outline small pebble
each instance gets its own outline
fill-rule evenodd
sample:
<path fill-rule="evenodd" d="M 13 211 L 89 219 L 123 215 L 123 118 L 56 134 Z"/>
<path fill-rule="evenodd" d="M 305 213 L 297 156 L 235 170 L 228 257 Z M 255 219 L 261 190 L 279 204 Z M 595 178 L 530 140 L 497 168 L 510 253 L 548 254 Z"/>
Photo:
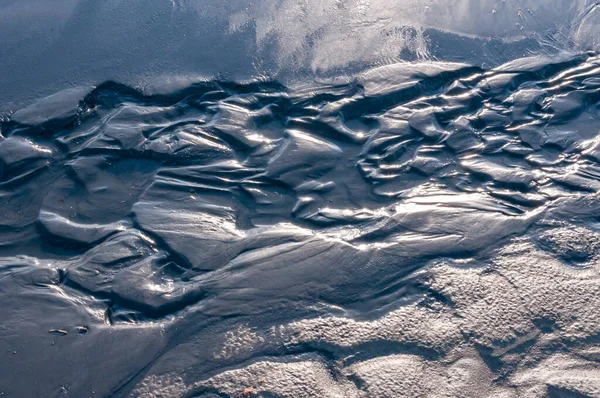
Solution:
<path fill-rule="evenodd" d="M 77 330 L 80 334 L 84 334 L 88 332 L 89 329 L 87 327 L 83 326 L 79 326 L 78 325 Z"/>

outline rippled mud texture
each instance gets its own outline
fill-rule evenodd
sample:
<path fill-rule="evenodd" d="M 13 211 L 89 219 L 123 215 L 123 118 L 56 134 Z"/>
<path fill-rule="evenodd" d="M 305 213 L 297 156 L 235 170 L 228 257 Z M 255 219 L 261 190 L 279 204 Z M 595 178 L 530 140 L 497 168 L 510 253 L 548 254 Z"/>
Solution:
<path fill-rule="evenodd" d="M 362 397 L 428 396 L 433 397 L 527 397 L 600 396 L 600 222 L 600 59 L 592 53 L 563 59 L 527 58 L 490 70 L 450 63 L 396 64 L 366 71 L 349 84 L 287 88 L 275 82 L 230 83 L 210 80 L 167 94 L 148 94 L 110 81 L 90 89 L 69 89 L 2 119 L 0 140 L 0 285 L 2 325 L 0 391 L 7 396 L 197 397 L 201 396 Z"/>

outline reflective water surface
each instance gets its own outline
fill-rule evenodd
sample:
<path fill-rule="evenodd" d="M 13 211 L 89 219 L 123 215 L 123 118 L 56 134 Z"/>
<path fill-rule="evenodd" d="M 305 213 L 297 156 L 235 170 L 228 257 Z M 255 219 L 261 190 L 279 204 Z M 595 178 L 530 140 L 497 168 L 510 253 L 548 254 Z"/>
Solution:
<path fill-rule="evenodd" d="M 0 0 L 0 34 L 3 49 L 0 65 L 0 114 L 10 113 L 40 98 L 74 86 L 93 85 L 112 79 L 138 88 L 155 82 L 222 78 L 238 81 L 263 76 L 289 84 L 326 77 L 352 76 L 366 68 L 403 61 L 428 60 L 465 63 L 486 68 L 492 68 L 518 58 L 539 54 L 555 55 L 564 52 L 599 51 L 600 43 L 597 32 L 600 25 L 600 7 L 592 0 L 309 0 L 154 0 L 150 3 L 140 0 Z"/>

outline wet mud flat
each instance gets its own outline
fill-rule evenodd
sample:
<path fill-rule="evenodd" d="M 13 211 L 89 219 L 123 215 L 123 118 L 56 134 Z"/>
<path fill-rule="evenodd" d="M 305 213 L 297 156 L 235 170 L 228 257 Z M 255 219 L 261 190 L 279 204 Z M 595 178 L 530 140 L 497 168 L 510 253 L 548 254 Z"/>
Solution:
<path fill-rule="evenodd" d="M 63 91 L 3 118 L 0 135 L 0 287 L 2 323 L 0 389 L 6 396 L 214 397 L 218 396 L 349 397 L 445 396 L 558 397 L 600 396 L 600 283 L 600 196 L 600 58 L 591 52 L 573 56 L 524 58 L 490 69 L 444 62 L 404 63 L 369 69 L 347 83 L 286 86 L 272 81 L 201 81 L 176 90 L 142 90 L 114 82 Z"/>

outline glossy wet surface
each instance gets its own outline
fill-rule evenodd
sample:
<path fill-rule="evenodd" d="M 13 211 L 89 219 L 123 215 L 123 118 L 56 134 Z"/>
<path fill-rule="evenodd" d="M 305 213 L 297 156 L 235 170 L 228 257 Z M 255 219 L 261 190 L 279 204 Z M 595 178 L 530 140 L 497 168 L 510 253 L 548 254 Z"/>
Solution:
<path fill-rule="evenodd" d="M 600 162 L 600 58 L 590 53 L 572 57 L 528 57 L 488 70 L 463 64 L 435 62 L 395 64 L 367 70 L 349 83 L 284 86 L 275 82 L 257 81 L 245 84 L 206 80 L 175 91 L 142 91 L 110 81 L 91 89 L 68 89 L 11 115 L 2 121 L 0 144 L 0 285 L 2 326 L 0 386 L 6 396 L 228 396 L 247 395 L 299 397 L 308 396 L 599 396 L 599 350 Z"/>

